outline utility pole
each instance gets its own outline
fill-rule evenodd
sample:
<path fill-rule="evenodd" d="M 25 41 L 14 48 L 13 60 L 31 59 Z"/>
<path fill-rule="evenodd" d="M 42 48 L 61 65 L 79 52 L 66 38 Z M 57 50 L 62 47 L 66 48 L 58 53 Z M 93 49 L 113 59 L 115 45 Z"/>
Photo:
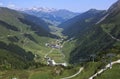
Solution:
<path fill-rule="evenodd" d="M 109 58 L 110 70 L 112 67 L 112 62 L 111 64 L 112 60 L 112 57 L 116 55 L 112 53 L 108 53 L 107 56 Z"/>
<path fill-rule="evenodd" d="M 96 54 L 91 54 L 90 57 L 91 57 L 93 62 L 95 61 Z"/>

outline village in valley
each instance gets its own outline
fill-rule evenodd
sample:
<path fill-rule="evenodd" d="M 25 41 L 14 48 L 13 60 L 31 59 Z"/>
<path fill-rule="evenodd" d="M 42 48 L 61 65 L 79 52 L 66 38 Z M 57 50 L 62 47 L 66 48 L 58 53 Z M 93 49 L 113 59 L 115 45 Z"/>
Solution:
<path fill-rule="evenodd" d="M 57 49 L 61 51 L 61 47 L 62 48 L 64 44 L 63 40 L 64 42 L 64 39 L 58 39 L 54 42 L 50 43 L 46 43 L 45 45 L 46 47 L 50 47 L 52 49 Z M 55 60 L 49 57 L 48 58 L 48 54 L 44 57 L 47 62 L 47 65 L 52 66 L 59 66 L 57 65 L 63 66 L 67 66 L 67 63 L 65 62 L 61 63 L 63 62 L 59 63 L 55 62 Z M 51 51 L 51 53 L 52 53 L 52 52 Z M 61 53 L 62 53 L 63 52 L 61 52 Z"/>

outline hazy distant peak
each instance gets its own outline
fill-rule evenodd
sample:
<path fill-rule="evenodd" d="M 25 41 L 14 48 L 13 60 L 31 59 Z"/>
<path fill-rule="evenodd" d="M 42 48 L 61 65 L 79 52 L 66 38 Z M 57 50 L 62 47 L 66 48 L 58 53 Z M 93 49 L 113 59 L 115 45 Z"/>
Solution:
<path fill-rule="evenodd" d="M 96 9 L 91 9 L 88 11 L 99 11 Z"/>
<path fill-rule="evenodd" d="M 102 11 L 106 11 L 104 10 L 99 10 L 95 9 L 91 9 L 86 12 L 88 13 L 98 13 Z"/>
<path fill-rule="evenodd" d="M 40 12 L 38 11 L 47 12 L 52 12 L 57 10 L 53 8 L 48 8 L 44 7 L 46 8 L 42 7 L 33 7 L 31 8 L 21 9 L 22 11 L 29 10 L 35 11 Z"/>

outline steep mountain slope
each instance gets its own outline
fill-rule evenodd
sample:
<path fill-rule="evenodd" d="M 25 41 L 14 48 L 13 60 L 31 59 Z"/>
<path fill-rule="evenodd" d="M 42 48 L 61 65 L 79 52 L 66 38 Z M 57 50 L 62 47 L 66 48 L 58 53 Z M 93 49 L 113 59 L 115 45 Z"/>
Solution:
<path fill-rule="evenodd" d="M 41 55 L 40 52 L 41 50 L 43 53 L 46 52 L 48 50 L 49 52 L 49 49 L 45 48 L 45 43 L 52 39 L 53 37 L 57 37 L 56 36 L 49 33 L 47 28 L 45 27 L 48 27 L 48 24 L 39 18 L 26 14 L 21 13 L 14 10 L 8 9 L 9 8 L 4 8 L 0 7 L 0 69 L 5 68 L 7 69 L 12 68 L 28 68 L 30 66 L 29 63 L 34 63 L 34 58 L 35 58 L 34 54 Z M 38 52 L 39 50 L 39 54 Z"/>
<path fill-rule="evenodd" d="M 80 13 L 76 13 L 66 10 L 62 9 L 64 10 L 60 9 L 62 10 L 51 9 L 39 8 L 31 8 L 33 9 L 30 9 L 26 10 L 28 9 L 23 10 L 23 12 L 33 15 L 34 15 L 41 18 L 46 21 L 54 25 L 57 25 L 68 20 L 69 19 L 74 17 Z"/>
<path fill-rule="evenodd" d="M 64 29 L 63 33 L 66 35 L 71 36 L 69 37 L 73 37 L 81 32 L 85 31 L 84 30 L 89 28 L 95 24 L 95 23 L 101 19 L 101 16 L 102 18 L 105 14 L 105 11 L 101 11 L 93 9 L 90 10 L 80 15 L 76 16 L 76 17 L 69 20 L 65 22 L 58 26 L 59 27 Z"/>
<path fill-rule="evenodd" d="M 19 22 L 19 21 L 23 23 L 23 25 L 25 21 L 26 25 L 32 26 L 27 28 L 30 28 L 34 31 L 38 31 L 38 27 L 40 29 L 39 32 L 42 31 L 40 32 L 44 31 L 43 35 L 44 34 L 45 35 L 46 33 L 46 35 L 50 33 L 48 33 L 49 27 L 48 29 L 48 24 L 46 23 L 42 20 L 41 19 L 34 16 L 33 16 L 26 14 L 22 14 L 16 11 L 11 10 L 6 8 L 1 8 L 0 10 L 1 16 L 0 14 L 1 20 L 0 18 L 1 22 L 4 21 L 8 21 L 8 24 L 11 23 L 14 25 L 16 24 L 19 26 L 15 26 L 19 28 L 19 30 L 23 30 L 20 28 L 20 23 L 18 24 L 14 22 L 14 23 L 11 22 L 15 21 Z M 32 22 L 31 23 L 31 24 L 28 23 Z M 34 29 L 33 27 L 34 25 Z M 7 17 L 8 16 L 10 17 Z"/>
<path fill-rule="evenodd" d="M 108 17 L 107 15 L 106 19 L 101 22 L 101 26 L 104 30 L 106 32 L 110 34 L 114 37 L 120 39 L 120 26 L 119 28 L 120 22 L 119 23 L 120 17 L 120 1 L 119 0 L 109 8 L 107 13 Z"/>
<path fill-rule="evenodd" d="M 97 14 L 95 10 L 94 12 L 93 10 L 93 14 L 95 11 L 95 16 L 90 17 L 95 19 L 88 21 L 89 20 L 87 17 L 87 21 L 89 22 L 85 22 L 86 18 L 82 17 L 83 16 L 79 17 L 79 16 L 75 18 L 71 22 L 69 21 L 61 26 L 59 27 L 67 26 L 63 29 L 65 29 L 63 32 L 64 34 L 69 36 L 70 37 L 75 37 L 75 40 L 77 40 L 75 46 L 76 46 L 75 49 L 74 48 L 72 52 L 71 50 L 70 58 L 70 62 L 73 63 L 77 63 L 83 61 L 89 60 L 90 56 L 90 55 L 94 54 L 99 57 L 99 55 L 102 55 L 107 53 L 113 53 L 118 54 L 117 50 L 118 51 L 120 51 L 120 43 L 118 39 L 119 39 L 120 31 L 119 25 L 120 25 L 119 21 L 120 17 L 120 1 L 118 1 L 106 12 L 102 15 L 101 14 L 103 13 L 99 12 Z M 83 15 L 85 14 L 80 14 Z M 76 28 L 77 26 L 77 30 Z M 109 52 L 108 51 L 109 49 Z"/>

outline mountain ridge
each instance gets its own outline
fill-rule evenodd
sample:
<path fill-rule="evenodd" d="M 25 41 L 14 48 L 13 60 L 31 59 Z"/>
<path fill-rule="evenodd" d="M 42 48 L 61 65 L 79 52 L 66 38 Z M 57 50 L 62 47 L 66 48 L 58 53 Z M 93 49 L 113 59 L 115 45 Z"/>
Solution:
<path fill-rule="evenodd" d="M 48 27 L 48 23 L 44 22 L 44 21 L 37 17 L 16 11 L 11 9 L 0 7 L 0 40 L 0 69 L 27 69 L 33 66 L 32 63 L 33 63 L 35 67 L 35 59 L 34 61 L 35 55 L 33 54 L 39 54 L 33 51 L 36 50 L 37 52 L 41 51 L 43 52 L 45 52 L 49 49 L 46 49 L 44 44 L 48 41 L 53 39 L 54 38 L 58 37 L 54 35 L 49 32 L 47 28 Z M 42 61 L 39 61 L 39 65 L 40 63 Z M 41 56 L 40 54 L 39 56 Z M 30 64 L 31 62 L 31 66 Z"/>
<path fill-rule="evenodd" d="M 120 22 L 119 24 L 120 16 L 120 11 L 119 6 L 120 6 L 119 2 L 117 2 L 113 4 L 107 11 L 99 12 L 92 9 L 91 11 L 86 12 L 82 14 L 77 17 L 74 18 L 64 24 L 58 27 L 62 27 L 64 29 L 63 32 L 67 37 L 68 35 L 68 39 L 70 38 L 74 38 L 74 40 L 76 40 L 75 46 L 76 46 L 70 53 L 70 58 L 69 56 L 70 62 L 71 63 L 78 63 L 83 61 L 81 60 L 85 60 L 88 61 L 90 60 L 86 58 L 89 58 L 91 54 L 95 54 L 99 59 L 99 56 L 104 54 L 105 53 L 107 54 L 108 52 L 106 51 L 110 50 L 108 51 L 112 53 L 113 53 L 112 50 L 119 50 L 120 44 L 118 40 L 113 39 L 113 37 L 119 39 L 120 33 L 120 27 L 119 29 Z M 89 13 L 91 14 L 93 11 L 92 16 L 88 14 L 88 16 L 83 16 L 84 14 Z M 118 52 L 113 52 L 116 53 L 118 54 Z M 63 26 L 67 26 L 66 28 Z M 76 31 L 76 27 L 78 27 L 77 29 Z M 88 19 L 91 18 L 93 19 Z M 95 16 L 94 14 L 95 12 Z M 86 21 L 88 22 L 85 22 Z"/>
<path fill-rule="evenodd" d="M 66 35 L 66 34 L 70 34 L 67 36 L 73 37 L 81 31 L 79 30 L 83 31 L 82 30 L 87 28 L 88 26 L 88 29 L 90 25 L 91 26 L 95 24 L 97 23 L 95 22 L 97 22 L 105 15 L 106 11 L 105 10 L 101 10 L 92 9 L 88 10 L 88 11 L 81 14 L 63 23 L 58 26 L 59 27 L 64 29 L 62 33 Z"/>
<path fill-rule="evenodd" d="M 48 11 L 43 8 L 41 10 L 41 7 L 39 11 L 39 8 L 34 8 L 36 9 L 28 9 L 22 10 L 22 12 L 26 12 L 25 13 L 39 17 L 46 21 L 47 21 L 56 26 L 57 25 L 58 25 L 63 22 L 66 21 L 71 18 L 79 14 L 80 13 L 76 13 L 65 9 L 57 9 L 59 10 L 55 9 L 48 9 Z"/>

